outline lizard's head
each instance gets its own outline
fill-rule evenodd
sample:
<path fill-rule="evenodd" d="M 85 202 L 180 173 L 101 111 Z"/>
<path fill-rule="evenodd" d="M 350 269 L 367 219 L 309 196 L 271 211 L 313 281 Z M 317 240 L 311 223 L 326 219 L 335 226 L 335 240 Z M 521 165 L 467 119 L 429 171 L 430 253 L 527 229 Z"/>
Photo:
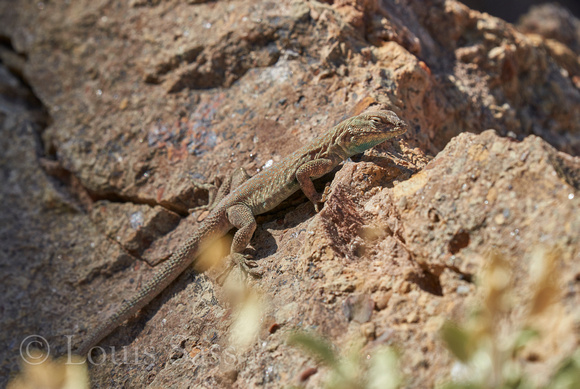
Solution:
<path fill-rule="evenodd" d="M 389 139 L 407 132 L 407 124 L 398 117 L 394 112 L 387 110 L 380 111 L 374 111 L 362 114 L 348 119 L 344 122 L 343 133 L 340 137 L 339 142 L 343 149 L 350 155 L 354 155 L 362 152 Z"/>

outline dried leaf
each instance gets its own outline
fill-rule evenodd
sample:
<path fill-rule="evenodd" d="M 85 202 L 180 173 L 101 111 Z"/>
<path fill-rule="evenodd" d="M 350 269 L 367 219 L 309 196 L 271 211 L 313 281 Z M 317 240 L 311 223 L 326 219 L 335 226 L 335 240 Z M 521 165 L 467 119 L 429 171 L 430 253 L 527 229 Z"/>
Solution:
<path fill-rule="evenodd" d="M 541 315 L 546 309 L 554 304 L 558 300 L 560 293 L 560 289 L 557 284 L 557 260 L 560 254 L 555 250 L 547 251 L 543 248 L 539 248 L 534 251 L 531 264 L 531 276 L 534 282 L 533 289 L 534 294 L 530 303 L 530 316 Z"/>

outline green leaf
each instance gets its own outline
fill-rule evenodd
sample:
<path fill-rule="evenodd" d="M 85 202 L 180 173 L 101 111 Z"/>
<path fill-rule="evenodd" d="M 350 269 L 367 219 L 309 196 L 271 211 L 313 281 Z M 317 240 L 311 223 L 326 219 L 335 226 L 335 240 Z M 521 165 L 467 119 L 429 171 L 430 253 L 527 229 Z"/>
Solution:
<path fill-rule="evenodd" d="M 297 346 L 301 347 L 325 364 L 331 367 L 337 367 L 337 358 L 332 348 L 332 345 L 320 337 L 301 332 L 298 332 L 291 335 L 288 339 L 288 345 Z"/>
<path fill-rule="evenodd" d="M 372 355 L 368 372 L 368 389 L 395 389 L 401 386 L 402 376 L 400 372 L 398 354 L 391 348 L 385 347 L 380 349 L 379 349 Z"/>
<path fill-rule="evenodd" d="M 473 383 L 460 383 L 450 382 L 452 383 L 448 383 L 443 386 L 443 389 L 483 389 L 483 386 L 479 384 Z"/>
<path fill-rule="evenodd" d="M 466 331 L 455 324 L 450 322 L 446 322 L 441 329 L 441 336 L 447 347 L 459 361 L 465 363 L 469 361 L 472 355 L 474 348 L 470 337 L 467 331 Z"/>
<path fill-rule="evenodd" d="M 522 348 L 530 341 L 533 339 L 539 338 L 540 336 L 539 332 L 531 328 L 526 328 L 522 330 L 521 330 L 518 335 L 514 343 L 513 348 L 513 352 L 514 354 Z"/>
<path fill-rule="evenodd" d="M 570 357 L 565 359 L 556 373 L 552 377 L 547 387 L 551 389 L 574 389 L 580 387 L 580 349 L 577 349 L 575 353 Z"/>

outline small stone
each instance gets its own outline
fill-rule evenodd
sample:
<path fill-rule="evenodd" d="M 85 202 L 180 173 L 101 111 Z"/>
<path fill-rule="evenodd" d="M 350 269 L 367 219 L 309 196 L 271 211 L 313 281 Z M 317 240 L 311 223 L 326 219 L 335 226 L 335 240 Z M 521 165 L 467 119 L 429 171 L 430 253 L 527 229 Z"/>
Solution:
<path fill-rule="evenodd" d="M 375 306 L 378 311 L 385 309 L 388 305 L 388 303 L 393 293 L 389 291 L 389 292 L 380 293 L 376 299 L 375 300 Z"/>
<path fill-rule="evenodd" d="M 411 312 L 405 319 L 407 323 L 415 323 L 419 321 L 419 317 L 417 313 L 415 312 Z"/>
<path fill-rule="evenodd" d="M 170 359 L 175 360 L 179 359 L 183 357 L 184 353 L 182 349 L 174 349 L 170 356 Z"/>
<path fill-rule="evenodd" d="M 129 102 L 127 98 L 123 98 L 120 103 L 119 105 L 119 109 L 121 110 L 125 110 L 127 107 Z"/>
<path fill-rule="evenodd" d="M 271 334 L 275 333 L 280 327 L 280 326 L 278 323 L 274 323 L 269 327 L 268 332 Z"/>
<path fill-rule="evenodd" d="M 499 213 L 494 218 L 494 222 L 499 225 L 503 225 L 505 222 L 505 216 L 504 218 L 503 214 Z"/>
<path fill-rule="evenodd" d="M 461 295 L 465 295 L 469 293 L 470 291 L 470 287 L 467 285 L 461 285 L 457 287 L 456 292 L 457 294 Z"/>
<path fill-rule="evenodd" d="M 408 200 L 406 196 L 402 196 L 399 200 L 397 205 L 400 209 L 404 210 L 406 209 L 408 204 Z"/>
<path fill-rule="evenodd" d="M 317 368 L 312 367 L 302 371 L 302 372 L 299 376 L 299 380 L 300 382 L 304 382 L 311 376 L 318 372 Z"/>
<path fill-rule="evenodd" d="M 199 348 L 195 347 L 189 352 L 189 356 L 192 358 L 193 358 L 201 352 L 201 350 Z"/>
<path fill-rule="evenodd" d="M 411 288 L 411 286 L 409 282 L 405 281 L 402 281 L 399 287 L 399 293 L 401 294 L 405 294 L 410 292 Z"/>
<path fill-rule="evenodd" d="M 222 384 L 225 384 L 225 387 L 231 387 L 233 383 L 237 380 L 239 373 L 238 369 L 232 368 L 227 368 L 222 372 L 222 376 L 221 377 L 224 381 L 220 380 Z"/>
<path fill-rule="evenodd" d="M 343 312 L 349 321 L 354 321 L 360 323 L 365 323 L 369 321 L 371 317 L 374 307 L 374 303 L 370 296 L 366 294 L 350 295 L 344 302 L 342 306 Z"/>
<path fill-rule="evenodd" d="M 493 188 L 490 188 L 487 194 L 486 199 L 489 203 L 493 203 L 497 198 L 498 196 L 498 192 L 496 188 L 495 187 L 491 187 Z"/>
<path fill-rule="evenodd" d="M 376 336 L 376 328 L 374 323 L 370 322 L 361 325 L 360 330 L 362 335 L 368 340 L 374 340 Z"/>

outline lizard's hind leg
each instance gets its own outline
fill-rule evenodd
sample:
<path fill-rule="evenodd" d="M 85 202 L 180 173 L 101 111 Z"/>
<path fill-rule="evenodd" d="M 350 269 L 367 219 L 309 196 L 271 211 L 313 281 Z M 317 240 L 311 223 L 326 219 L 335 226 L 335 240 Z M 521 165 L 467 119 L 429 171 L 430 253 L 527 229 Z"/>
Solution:
<path fill-rule="evenodd" d="M 253 261 L 248 261 L 253 257 L 241 253 L 248 247 L 256 227 L 256 220 L 250 208 L 244 204 L 237 204 L 228 208 L 226 212 L 229 222 L 238 229 L 234 236 L 231 248 L 231 252 L 227 259 L 229 262 L 225 271 L 218 276 L 217 281 L 221 285 L 235 266 L 239 266 L 244 275 L 250 274 L 254 276 L 259 276 L 259 272 L 255 271 L 256 265 Z"/>

